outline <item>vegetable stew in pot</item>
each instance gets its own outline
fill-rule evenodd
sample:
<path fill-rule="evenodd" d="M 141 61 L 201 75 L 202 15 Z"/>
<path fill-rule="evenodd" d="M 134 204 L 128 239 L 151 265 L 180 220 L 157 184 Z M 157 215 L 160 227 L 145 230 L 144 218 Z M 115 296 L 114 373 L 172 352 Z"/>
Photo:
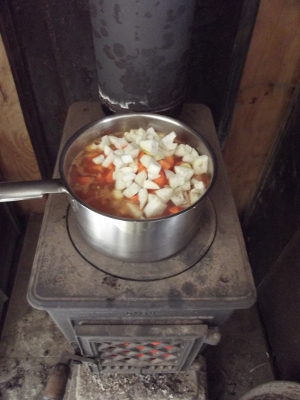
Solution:
<path fill-rule="evenodd" d="M 162 217 L 178 213 L 198 201 L 205 192 L 210 182 L 211 177 L 208 171 L 208 155 L 200 154 L 193 147 L 178 140 L 174 131 L 167 133 L 156 132 L 152 126 L 146 130 L 142 128 L 102 136 L 88 144 L 77 156 L 71 165 L 68 176 L 68 183 L 75 194 L 84 202 L 91 207 L 103 213 L 118 217 L 138 219 L 148 219 Z"/>

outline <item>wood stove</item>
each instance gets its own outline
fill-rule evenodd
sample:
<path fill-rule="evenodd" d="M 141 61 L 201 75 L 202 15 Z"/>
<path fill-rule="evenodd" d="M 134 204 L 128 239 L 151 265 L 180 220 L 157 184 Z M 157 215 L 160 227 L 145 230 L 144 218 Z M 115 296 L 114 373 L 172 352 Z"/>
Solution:
<path fill-rule="evenodd" d="M 127 373 L 177 372 L 188 369 L 204 344 L 217 344 L 220 338 L 218 328 L 225 322 L 235 309 L 248 308 L 255 302 L 256 292 L 237 214 L 229 187 L 213 122 L 210 111 L 205 105 L 185 104 L 179 119 L 203 134 L 213 147 L 218 161 L 218 176 L 214 187 L 205 205 L 205 217 L 197 235 L 186 248 L 168 259 L 152 263 L 128 263 L 109 258 L 97 252 L 81 239 L 65 194 L 49 195 L 28 290 L 28 302 L 35 308 L 46 310 L 75 350 L 89 361 L 91 371 L 105 373 Z M 99 103 L 75 103 L 69 109 L 61 144 L 61 148 L 69 137 L 84 125 L 104 116 Z M 55 178 L 58 173 L 56 167 Z"/>

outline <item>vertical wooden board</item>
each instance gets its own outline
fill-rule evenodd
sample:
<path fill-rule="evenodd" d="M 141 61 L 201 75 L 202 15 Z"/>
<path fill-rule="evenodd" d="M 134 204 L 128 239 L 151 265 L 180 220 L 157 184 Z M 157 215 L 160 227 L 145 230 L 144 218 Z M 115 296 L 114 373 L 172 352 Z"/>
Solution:
<path fill-rule="evenodd" d="M 277 137 L 291 101 L 296 84 L 300 76 L 300 2 L 295 0 L 262 0 L 259 9 L 234 111 L 230 133 L 223 154 L 225 163 L 233 193 L 239 213 L 244 212 L 250 203 L 256 190 L 264 168 Z"/>
<path fill-rule="evenodd" d="M 41 179 L 40 173 L 23 117 L 23 116 L 15 86 L 1 36 L 0 37 L 0 171 L 5 180 L 10 181 L 14 181 L 37 180 Z M 37 212 L 42 212 L 44 208 L 44 200 L 31 200 L 18 203 L 18 208 L 22 213 Z"/>

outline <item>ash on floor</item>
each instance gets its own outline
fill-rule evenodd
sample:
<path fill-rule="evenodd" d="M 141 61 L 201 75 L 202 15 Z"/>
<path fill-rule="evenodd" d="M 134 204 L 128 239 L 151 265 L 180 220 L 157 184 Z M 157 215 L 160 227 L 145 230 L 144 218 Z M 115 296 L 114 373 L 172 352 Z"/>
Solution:
<path fill-rule="evenodd" d="M 85 365 L 73 367 L 73 372 L 71 381 L 66 396 L 66 400 L 101 400 L 114 400 L 118 399 L 127 400 L 163 400 L 167 399 L 190 400 L 206 400 L 206 372 L 204 359 L 202 357 L 201 362 L 194 363 L 192 367 L 188 372 L 172 374 L 153 374 L 149 375 L 137 374 L 116 374 L 98 375 L 92 374 Z"/>

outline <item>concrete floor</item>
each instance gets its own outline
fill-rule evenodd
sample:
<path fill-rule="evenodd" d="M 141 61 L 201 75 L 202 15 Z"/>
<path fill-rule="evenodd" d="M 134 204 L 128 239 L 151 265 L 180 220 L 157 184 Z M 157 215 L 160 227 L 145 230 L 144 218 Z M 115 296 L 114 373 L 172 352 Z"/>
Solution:
<path fill-rule="evenodd" d="M 260 384 L 274 380 L 271 362 L 256 306 L 248 310 L 237 310 L 221 329 L 222 339 L 217 347 L 208 346 L 195 362 L 192 369 L 186 373 L 165 375 L 164 374 L 148 375 L 133 374 L 129 375 L 112 375 L 100 377 L 92 376 L 84 366 L 73 366 L 64 400 L 116 400 L 120 399 L 139 400 L 151 399 L 156 400 L 172 399 L 191 400 L 237 400 L 252 388 Z M 40 400 L 52 366 L 57 363 L 61 353 L 66 350 L 72 352 L 72 349 L 46 312 L 32 309 L 25 298 L 41 220 L 40 216 L 33 216 L 28 225 L 16 278 L 0 343 L 0 400 L 14 400 L 21 399 Z"/>

